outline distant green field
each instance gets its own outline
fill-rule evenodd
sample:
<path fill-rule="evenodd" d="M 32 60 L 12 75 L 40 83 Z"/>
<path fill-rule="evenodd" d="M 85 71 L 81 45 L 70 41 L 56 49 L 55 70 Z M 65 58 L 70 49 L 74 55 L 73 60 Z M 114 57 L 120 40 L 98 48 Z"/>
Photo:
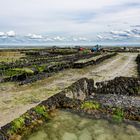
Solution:
<path fill-rule="evenodd" d="M 24 73 L 33 74 L 34 72 L 29 68 L 16 68 L 12 69 L 9 69 L 5 71 L 3 71 L 3 76 L 5 77 L 9 77 L 22 74 Z"/>
<path fill-rule="evenodd" d="M 6 52 L 2 51 L 4 52 L 0 52 L 0 62 L 9 62 L 7 63 L 11 62 L 15 62 L 15 61 L 20 59 L 20 58 L 25 56 L 22 52 L 22 54 L 18 51 L 13 52 L 15 51 L 4 51 Z"/>

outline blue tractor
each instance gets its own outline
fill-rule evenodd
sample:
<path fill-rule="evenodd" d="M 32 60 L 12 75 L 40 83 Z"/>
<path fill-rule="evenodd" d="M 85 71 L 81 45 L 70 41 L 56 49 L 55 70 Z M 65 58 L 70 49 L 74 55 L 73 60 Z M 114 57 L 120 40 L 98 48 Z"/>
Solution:
<path fill-rule="evenodd" d="M 100 51 L 100 46 L 98 45 L 94 46 L 96 47 L 91 48 L 91 52 L 96 52 Z"/>

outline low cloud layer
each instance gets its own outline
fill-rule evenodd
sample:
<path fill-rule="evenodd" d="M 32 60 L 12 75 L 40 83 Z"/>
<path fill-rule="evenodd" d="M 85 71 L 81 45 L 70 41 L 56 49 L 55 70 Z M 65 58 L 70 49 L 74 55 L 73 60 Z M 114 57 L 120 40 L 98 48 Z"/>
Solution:
<path fill-rule="evenodd" d="M 64 36 L 60 35 L 62 36 L 54 35 L 45 35 L 30 33 L 26 35 L 21 35 L 17 34 L 13 31 L 10 31 L 6 32 L 0 32 L 0 44 L 8 44 L 12 43 L 17 44 L 31 44 L 29 43 L 37 44 L 35 43 L 39 44 L 50 43 L 56 44 L 54 43 L 71 43 L 73 42 L 78 43 L 82 42 L 89 43 L 90 41 L 89 39 L 83 36 L 82 37 L 80 36 Z"/>
<path fill-rule="evenodd" d="M 39 43 L 52 43 L 54 44 L 58 42 L 67 43 L 73 42 L 74 43 L 93 43 L 91 42 L 95 43 L 96 42 L 101 43 L 105 41 L 114 41 L 112 42 L 119 41 L 121 42 L 126 41 L 135 41 L 137 42 L 140 38 L 140 29 L 138 28 L 129 28 L 131 29 L 119 30 L 112 30 L 107 32 L 103 32 L 100 34 L 95 35 L 95 38 L 93 35 L 92 38 L 89 34 L 89 36 L 80 36 L 76 35 L 74 36 L 68 35 L 64 36 L 52 35 L 45 35 L 30 33 L 26 35 L 21 35 L 17 34 L 13 31 L 4 32 L 0 32 L 0 44 L 5 43 L 12 42 L 10 41 L 17 43 L 26 43 L 30 42 Z"/>

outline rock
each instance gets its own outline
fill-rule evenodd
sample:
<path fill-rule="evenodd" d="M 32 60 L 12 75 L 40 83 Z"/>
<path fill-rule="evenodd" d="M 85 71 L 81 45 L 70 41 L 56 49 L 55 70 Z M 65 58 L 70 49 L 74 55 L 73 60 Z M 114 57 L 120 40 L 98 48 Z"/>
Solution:
<path fill-rule="evenodd" d="M 134 135 L 139 134 L 139 131 L 136 129 L 137 128 L 131 125 L 128 125 L 126 129 L 126 132 L 130 135 Z"/>
<path fill-rule="evenodd" d="M 92 136 L 91 135 L 87 129 L 84 129 L 81 133 L 79 137 L 79 140 L 92 140 Z"/>
<path fill-rule="evenodd" d="M 62 135 L 62 140 L 78 140 L 77 136 L 73 133 L 65 132 L 63 136 Z"/>
<path fill-rule="evenodd" d="M 105 132 L 104 128 L 100 128 L 97 124 L 97 128 L 95 125 L 93 132 L 93 136 L 96 136 L 94 135 L 98 136 L 103 135 Z"/>
<path fill-rule="evenodd" d="M 82 119 L 78 125 L 78 129 L 83 129 L 87 124 L 88 126 L 89 120 L 85 119 L 84 119 Z"/>
<path fill-rule="evenodd" d="M 32 136 L 28 139 L 33 140 L 41 140 L 46 139 L 47 140 L 48 138 L 47 134 L 43 131 L 40 131 L 35 135 Z"/>
<path fill-rule="evenodd" d="M 84 100 L 85 98 L 89 96 L 93 93 L 95 89 L 94 85 L 94 81 L 91 79 L 83 78 L 74 83 L 70 86 L 64 90 L 57 94 L 56 94 L 48 99 L 48 100 L 42 102 L 41 104 L 47 106 L 48 106 L 49 109 L 62 108 L 72 108 L 76 106 L 80 105 L 80 100 Z M 76 100 L 73 100 L 74 99 Z"/>
<path fill-rule="evenodd" d="M 74 83 L 67 89 L 65 93 L 67 95 L 65 96 L 72 99 L 76 99 L 83 100 L 87 97 L 89 96 L 95 91 L 94 82 L 92 79 L 83 78 Z"/>
<path fill-rule="evenodd" d="M 100 135 L 99 135 L 95 137 L 94 136 L 94 140 L 113 140 L 114 139 L 113 135 L 109 134 L 102 134 Z M 124 138 L 124 140 L 125 140 L 125 139 Z"/>

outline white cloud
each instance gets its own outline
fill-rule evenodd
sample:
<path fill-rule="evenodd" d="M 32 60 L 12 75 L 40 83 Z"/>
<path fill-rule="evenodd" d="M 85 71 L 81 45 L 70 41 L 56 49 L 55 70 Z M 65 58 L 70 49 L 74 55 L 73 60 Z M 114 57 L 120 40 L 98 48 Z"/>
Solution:
<path fill-rule="evenodd" d="M 64 41 L 66 39 L 63 37 L 58 36 L 53 38 L 53 39 L 57 41 Z"/>
<path fill-rule="evenodd" d="M 11 31 L 13 30 L 6 32 L 6 35 L 9 37 L 15 37 L 16 35 L 15 31 Z"/>
<path fill-rule="evenodd" d="M 0 32 L 0 37 L 6 36 L 5 35 L 5 33 L 4 32 Z"/>
<path fill-rule="evenodd" d="M 113 41 L 118 40 L 123 40 L 121 41 L 126 40 L 138 40 L 136 39 L 140 38 L 140 29 L 128 29 L 124 30 L 115 30 L 108 32 L 105 33 L 103 37 L 103 35 L 97 35 L 97 38 L 102 41 L 103 40 L 115 40 Z"/>
<path fill-rule="evenodd" d="M 48 37 L 43 40 L 50 42 L 51 42 L 55 41 L 51 38 Z"/>
<path fill-rule="evenodd" d="M 114 35 L 122 37 L 131 38 L 139 37 L 140 35 L 140 30 L 138 29 L 126 29 L 128 30 L 118 31 L 111 31 L 110 33 Z"/>
<path fill-rule="evenodd" d="M 114 38 L 108 35 L 104 36 L 106 35 L 102 36 L 103 35 L 97 35 L 97 39 L 101 40 L 99 41 L 108 40 L 112 40 Z"/>
<path fill-rule="evenodd" d="M 73 37 L 72 40 L 76 42 L 78 41 L 78 39 Z"/>
<path fill-rule="evenodd" d="M 78 40 L 81 41 L 88 41 L 90 40 L 85 37 L 79 37 Z"/>
<path fill-rule="evenodd" d="M 69 39 L 75 42 L 81 41 L 80 42 L 82 41 L 83 42 L 89 42 L 91 40 L 85 37 L 73 37 Z"/>
<path fill-rule="evenodd" d="M 118 36 L 123 37 L 127 37 L 127 38 L 132 36 L 130 32 L 127 30 L 125 31 L 112 31 L 109 33 L 115 36 L 113 37 Z"/>
<path fill-rule="evenodd" d="M 98 40 L 99 39 L 102 39 L 105 38 L 101 35 L 97 35 Z"/>
<path fill-rule="evenodd" d="M 110 31 L 111 34 L 118 35 L 126 33 L 123 31 Z"/>
<path fill-rule="evenodd" d="M 42 35 L 33 34 L 29 34 L 25 37 L 29 37 L 31 39 L 43 39 Z"/>

